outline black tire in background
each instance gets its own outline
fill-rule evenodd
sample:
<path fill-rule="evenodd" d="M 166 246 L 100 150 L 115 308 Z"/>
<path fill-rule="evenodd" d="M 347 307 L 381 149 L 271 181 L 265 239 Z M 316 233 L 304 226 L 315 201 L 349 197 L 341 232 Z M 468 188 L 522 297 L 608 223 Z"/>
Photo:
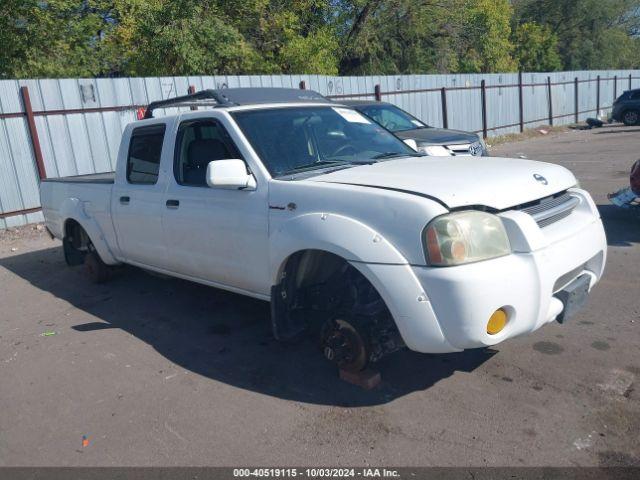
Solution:
<path fill-rule="evenodd" d="M 631 109 L 624 112 L 622 116 L 622 120 L 625 125 L 630 126 L 634 126 L 640 124 L 640 110 Z"/>

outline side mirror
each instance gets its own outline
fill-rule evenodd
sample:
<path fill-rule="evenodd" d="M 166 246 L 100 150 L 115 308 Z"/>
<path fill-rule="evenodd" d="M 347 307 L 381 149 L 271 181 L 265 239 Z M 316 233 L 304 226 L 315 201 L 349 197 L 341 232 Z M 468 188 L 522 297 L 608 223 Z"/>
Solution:
<path fill-rule="evenodd" d="M 209 162 L 207 166 L 206 179 L 208 186 L 212 188 L 233 189 L 243 189 L 254 190 L 256 187 L 256 181 L 253 175 L 247 173 L 247 168 L 245 162 L 239 159 L 226 159 L 224 160 L 218 160 Z"/>

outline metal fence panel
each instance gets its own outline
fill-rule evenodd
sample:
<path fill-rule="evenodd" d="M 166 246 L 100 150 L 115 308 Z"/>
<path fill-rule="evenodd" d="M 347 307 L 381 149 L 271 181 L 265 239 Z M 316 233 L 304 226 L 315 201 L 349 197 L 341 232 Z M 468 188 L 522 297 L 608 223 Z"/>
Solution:
<path fill-rule="evenodd" d="M 0 213 L 13 212 L 39 207 L 39 194 L 36 168 L 34 163 L 25 118 L 19 117 L 12 117 L 0 119 Z M 22 109 L 19 98 L 19 86 L 18 82 L 11 80 L 0 82 L 0 113 L 13 113 Z M 0 229 L 27 223 L 37 217 L 33 215 L 17 215 L 0 218 Z"/>

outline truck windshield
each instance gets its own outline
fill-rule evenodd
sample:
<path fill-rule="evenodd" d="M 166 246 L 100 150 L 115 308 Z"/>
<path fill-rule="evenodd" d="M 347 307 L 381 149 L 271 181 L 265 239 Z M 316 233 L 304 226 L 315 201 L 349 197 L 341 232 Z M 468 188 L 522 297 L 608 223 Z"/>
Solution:
<path fill-rule="evenodd" d="M 298 172 L 325 168 L 337 165 L 353 165 L 373 162 L 398 156 L 419 155 L 396 137 L 355 110 L 343 107 L 317 106 L 313 107 L 291 107 L 242 111 L 231 114 L 273 177 Z"/>

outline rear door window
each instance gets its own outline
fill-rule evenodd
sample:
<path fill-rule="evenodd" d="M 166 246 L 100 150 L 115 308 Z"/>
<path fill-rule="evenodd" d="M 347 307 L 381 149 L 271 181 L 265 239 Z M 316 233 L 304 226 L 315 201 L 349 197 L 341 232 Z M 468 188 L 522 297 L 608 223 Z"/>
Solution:
<path fill-rule="evenodd" d="M 132 184 L 143 184 L 152 185 L 157 183 L 161 157 L 163 141 L 166 128 L 164 124 L 150 126 L 137 128 L 133 130 L 128 153 L 126 168 L 126 177 L 128 182 Z"/>

